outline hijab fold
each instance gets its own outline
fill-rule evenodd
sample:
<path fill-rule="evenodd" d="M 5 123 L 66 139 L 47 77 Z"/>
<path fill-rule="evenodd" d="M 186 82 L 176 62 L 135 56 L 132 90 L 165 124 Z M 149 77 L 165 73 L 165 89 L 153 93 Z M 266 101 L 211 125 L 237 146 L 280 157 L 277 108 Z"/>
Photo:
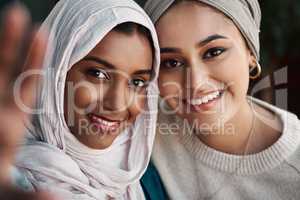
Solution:
<path fill-rule="evenodd" d="M 38 110 L 28 128 L 28 139 L 25 144 L 21 146 L 17 158 L 16 165 L 27 177 L 34 187 L 49 190 L 63 199 L 116 199 L 136 200 L 145 199 L 139 181 L 149 162 L 155 135 L 158 91 L 157 86 L 157 76 L 159 64 L 159 50 L 157 37 L 151 20 L 137 4 L 130 0 L 60 0 L 42 25 L 42 29 L 49 30 L 49 46 L 46 52 L 46 57 L 43 68 L 43 74 L 44 78 L 40 88 L 37 103 Z M 147 28 L 151 34 L 154 48 L 153 81 L 147 89 L 147 98 L 145 111 L 138 116 L 132 127 L 128 128 L 117 137 L 111 146 L 103 150 L 94 150 L 80 143 L 69 130 L 64 118 L 64 96 L 66 73 L 72 66 L 83 58 L 116 26 L 125 22 L 134 22 Z"/>

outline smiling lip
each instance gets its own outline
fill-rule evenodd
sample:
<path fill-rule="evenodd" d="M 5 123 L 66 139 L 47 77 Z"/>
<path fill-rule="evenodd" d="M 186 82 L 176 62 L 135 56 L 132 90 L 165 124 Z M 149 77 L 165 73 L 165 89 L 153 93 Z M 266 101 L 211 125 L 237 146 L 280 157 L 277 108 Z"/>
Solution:
<path fill-rule="evenodd" d="M 111 132 L 115 131 L 120 127 L 121 121 L 119 120 L 113 120 L 105 118 L 105 117 L 93 114 L 89 114 L 88 117 L 93 125 L 94 125 L 99 129 L 106 132 Z"/>
<path fill-rule="evenodd" d="M 190 100 L 185 100 L 184 103 L 185 103 L 190 107 L 192 111 L 197 112 L 206 111 L 212 109 L 216 104 L 219 99 L 223 96 L 224 92 L 224 90 L 217 90 L 219 91 L 210 92 L 200 96 L 201 97 L 194 98 Z"/>

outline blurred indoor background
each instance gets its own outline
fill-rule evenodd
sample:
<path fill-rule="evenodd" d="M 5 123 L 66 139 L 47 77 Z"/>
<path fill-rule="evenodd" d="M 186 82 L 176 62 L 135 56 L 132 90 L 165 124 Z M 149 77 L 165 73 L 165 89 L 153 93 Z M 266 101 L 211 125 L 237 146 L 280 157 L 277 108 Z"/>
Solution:
<path fill-rule="evenodd" d="M 300 117 L 300 0 L 260 0 L 263 18 L 262 17 L 261 40 L 261 63 L 263 71 L 263 74 L 260 79 L 252 83 L 250 91 L 255 91 L 253 95 L 261 98 L 295 113 Z M 34 22 L 39 23 L 45 18 L 57 1 L 58 0 L 19 0 L 23 3 L 30 9 Z M 9 3 L 14 2 L 11 0 L 0 0 L 0 5 L 1 11 Z M 135 0 L 142 5 L 146 0 Z"/>

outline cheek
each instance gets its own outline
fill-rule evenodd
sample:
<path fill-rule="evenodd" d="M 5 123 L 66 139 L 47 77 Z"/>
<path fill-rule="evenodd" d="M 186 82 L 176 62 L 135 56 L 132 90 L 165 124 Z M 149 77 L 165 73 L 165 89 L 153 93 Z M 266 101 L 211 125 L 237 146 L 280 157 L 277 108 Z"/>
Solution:
<path fill-rule="evenodd" d="M 135 94 L 132 101 L 129 105 L 128 110 L 130 114 L 130 122 L 134 122 L 134 121 L 138 115 L 144 112 L 145 112 L 146 105 L 147 101 L 147 97 L 145 93 L 141 94 Z"/>
<path fill-rule="evenodd" d="M 66 87 L 65 91 L 64 108 L 65 112 L 64 114 L 66 122 L 68 125 L 70 129 L 73 134 L 76 134 L 78 131 L 77 127 L 79 126 L 79 121 L 82 115 L 86 114 L 85 113 L 86 108 L 90 105 L 92 101 L 92 97 L 91 93 L 88 89 L 81 87 L 77 88 L 77 89 L 70 86 L 70 88 Z"/>
<path fill-rule="evenodd" d="M 64 112 L 65 119 L 68 125 L 72 127 L 74 125 L 76 126 L 77 121 L 80 115 L 84 115 L 86 108 L 91 105 L 91 101 L 93 103 L 92 96 L 88 90 L 84 88 L 79 88 L 76 90 L 70 89 L 66 89 L 65 91 L 64 110 L 65 114 Z M 74 132 L 74 130 L 71 131 Z"/>
<path fill-rule="evenodd" d="M 184 87 L 184 72 L 180 71 L 181 72 L 160 72 L 160 75 L 158 80 L 158 84 L 161 96 L 165 98 L 169 98 L 181 96 L 183 95 Z"/>
<path fill-rule="evenodd" d="M 97 95 L 95 92 L 89 90 L 89 89 L 81 87 L 82 88 L 78 88 L 74 93 L 74 105 L 79 108 L 85 108 L 89 106 L 94 100 Z"/>
<path fill-rule="evenodd" d="M 239 96 L 246 93 L 248 88 L 249 80 L 249 70 L 247 62 L 246 62 L 242 59 L 237 59 L 231 58 L 216 65 L 210 68 L 214 70 L 210 72 L 216 80 L 224 85 L 223 87 L 228 88 L 230 92 L 232 92 L 234 96 Z"/>
<path fill-rule="evenodd" d="M 90 108 L 90 109 L 95 107 L 98 101 L 99 97 L 100 94 L 97 93 L 98 89 L 94 85 L 84 86 L 78 86 L 77 88 L 75 84 L 74 88 L 72 85 L 70 88 L 66 88 L 65 93 L 65 110 L 75 112 L 78 114 L 83 114 L 86 109 Z"/>
<path fill-rule="evenodd" d="M 246 96 L 249 84 L 249 73 L 247 64 L 239 63 L 239 65 L 235 65 L 237 66 L 234 69 L 234 73 L 233 71 L 231 76 L 232 82 L 232 86 L 229 86 L 234 89 L 235 95 L 236 96 L 240 96 L 238 97 L 243 98 Z"/>

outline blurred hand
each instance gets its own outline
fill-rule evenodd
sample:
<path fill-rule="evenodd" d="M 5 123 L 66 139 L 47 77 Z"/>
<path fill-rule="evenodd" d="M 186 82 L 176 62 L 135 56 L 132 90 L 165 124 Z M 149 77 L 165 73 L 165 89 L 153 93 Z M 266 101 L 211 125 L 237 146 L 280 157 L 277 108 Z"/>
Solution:
<path fill-rule="evenodd" d="M 0 190 L 0 199 L 3 200 L 56 200 L 55 198 L 50 195 L 44 192 L 34 193 L 32 193 L 20 191 L 11 187 L 5 188 L 1 187 Z"/>
<path fill-rule="evenodd" d="M 5 13 L 3 17 L 3 23 L 1 28 L 0 41 L 0 199 L 11 200 L 39 200 L 52 199 L 49 195 L 42 193 L 27 193 L 19 191 L 10 186 L 10 171 L 16 151 L 17 144 L 23 139 L 25 131 L 24 121 L 30 120 L 30 113 L 26 113 L 22 107 L 15 102 L 13 91 L 16 78 L 28 70 L 40 69 L 41 68 L 46 47 L 47 35 L 41 32 L 33 34 L 35 31 L 28 38 L 28 28 L 30 24 L 30 18 L 26 9 L 20 5 L 12 5 Z M 35 87 L 37 86 L 39 77 L 35 76 L 30 76 L 23 81 L 20 87 L 20 95 L 22 103 L 28 107 L 33 107 L 35 100 Z"/>

